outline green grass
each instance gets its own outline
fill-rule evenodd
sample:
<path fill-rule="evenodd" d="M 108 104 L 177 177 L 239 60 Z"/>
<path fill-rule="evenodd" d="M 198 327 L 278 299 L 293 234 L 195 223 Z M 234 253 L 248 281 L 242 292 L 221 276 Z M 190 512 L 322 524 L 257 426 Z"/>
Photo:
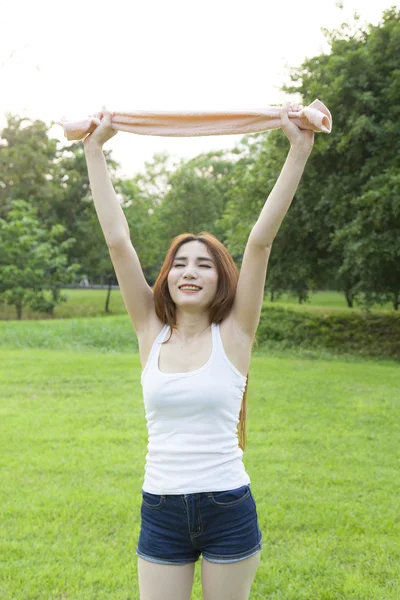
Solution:
<path fill-rule="evenodd" d="M 136 548 L 140 525 L 141 488 L 148 445 L 136 338 L 127 316 L 73 320 L 0 323 L 1 366 L 0 379 L 0 600 L 139 600 Z M 399 503 L 400 475 L 400 378 L 398 364 L 318 353 L 300 354 L 255 352 L 251 363 L 248 399 L 247 447 L 243 458 L 256 501 L 264 545 L 250 600 L 399 600 L 400 528 Z M 200 560 L 196 567 L 192 600 L 201 600 Z"/>
<path fill-rule="evenodd" d="M 61 304 L 55 308 L 54 317 L 59 319 L 83 317 L 105 316 L 105 306 L 107 295 L 107 290 L 66 289 L 62 291 L 68 298 L 67 302 Z M 343 294 L 332 291 L 320 291 L 310 296 L 308 303 L 298 304 L 297 299 L 284 294 L 280 299 L 271 303 L 267 293 L 265 299 L 265 305 L 286 307 L 298 311 L 308 311 L 330 313 L 358 313 L 362 312 L 360 307 L 356 305 L 353 309 L 348 308 Z M 112 315 L 126 314 L 126 310 L 120 290 L 112 290 L 110 300 L 110 310 Z M 15 308 L 0 303 L 0 320 L 17 319 Z M 27 307 L 23 309 L 22 319 L 42 319 L 51 318 L 43 314 L 32 312 Z M 371 313 L 389 313 L 394 312 L 391 303 L 381 305 L 374 305 Z"/>

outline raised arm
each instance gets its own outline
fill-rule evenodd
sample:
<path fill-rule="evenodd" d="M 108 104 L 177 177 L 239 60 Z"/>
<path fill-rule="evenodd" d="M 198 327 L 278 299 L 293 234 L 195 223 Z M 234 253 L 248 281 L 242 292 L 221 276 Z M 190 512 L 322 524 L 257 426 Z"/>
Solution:
<path fill-rule="evenodd" d="M 313 146 L 314 132 L 309 130 L 301 130 L 288 119 L 288 106 L 284 106 L 281 110 L 282 129 L 290 141 L 290 149 L 286 160 L 278 179 L 267 200 L 256 223 L 252 229 L 249 238 L 261 246 L 270 246 L 272 243 L 289 208 L 294 196 Z M 294 111 L 298 105 L 292 105 Z"/>
<path fill-rule="evenodd" d="M 113 246 L 116 242 L 130 237 L 128 224 L 115 192 L 108 170 L 106 161 L 103 151 L 103 144 L 117 134 L 117 131 L 112 129 L 109 123 L 111 119 L 110 113 L 105 112 L 103 120 L 94 132 L 85 138 L 84 143 L 84 148 L 88 171 L 90 186 L 95 207 L 99 221 L 103 231 L 106 242 L 109 247 Z"/>
<path fill-rule="evenodd" d="M 238 329 L 253 339 L 258 326 L 264 297 L 265 282 L 269 258 L 273 241 L 289 208 L 299 183 L 309 156 L 312 150 L 314 135 L 312 131 L 301 130 L 294 124 L 290 122 L 287 114 L 288 106 L 281 109 L 282 128 L 290 142 L 290 149 L 285 163 L 274 187 L 269 195 L 258 219 L 250 232 L 243 258 L 234 302 L 231 315 Z"/>
<path fill-rule="evenodd" d="M 103 151 L 103 144 L 118 132 L 110 127 L 111 114 L 105 110 L 104 113 L 98 113 L 101 117 L 101 123 L 94 132 L 84 139 L 84 147 L 91 190 L 96 211 L 109 251 L 116 274 L 125 305 L 137 333 L 146 329 L 149 319 L 153 318 L 155 314 L 153 293 L 144 276 L 139 259 L 130 239 L 129 227 L 111 181 Z"/>

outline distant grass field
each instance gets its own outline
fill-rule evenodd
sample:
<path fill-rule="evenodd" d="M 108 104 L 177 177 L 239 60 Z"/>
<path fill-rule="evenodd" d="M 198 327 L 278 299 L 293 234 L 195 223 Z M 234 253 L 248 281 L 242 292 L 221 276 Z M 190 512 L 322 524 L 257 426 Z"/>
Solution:
<path fill-rule="evenodd" d="M 68 296 L 67 302 L 55 307 L 54 318 L 92 317 L 104 315 L 107 290 L 66 289 L 62 291 Z M 290 297 L 286 294 L 278 300 L 271 303 L 267 294 L 265 298 L 265 304 L 269 305 L 286 307 L 298 311 L 310 311 L 336 313 L 361 312 L 361 308 L 355 305 L 353 309 L 348 308 L 343 294 L 332 291 L 322 291 L 311 295 L 308 302 L 299 305 L 296 298 Z M 112 315 L 127 314 L 121 292 L 117 290 L 112 290 L 110 300 L 110 311 Z M 12 307 L 0 303 L 0 320 L 7 319 L 17 319 L 16 310 Z M 25 308 L 22 315 L 22 319 L 43 319 L 50 318 L 43 314 L 35 313 Z M 391 303 L 383 305 L 374 305 L 371 313 L 386 313 L 394 312 Z"/>
<path fill-rule="evenodd" d="M 140 527 L 141 490 L 147 446 L 147 433 L 140 381 L 141 370 L 135 333 L 124 308 L 121 315 L 106 317 L 0 322 L 0 600 L 139 600 L 136 549 Z M 260 563 L 249 600 L 399 600 L 400 524 L 399 512 L 400 467 L 400 379 L 398 362 L 370 360 L 318 351 L 262 352 L 253 352 L 249 381 L 247 429 L 248 440 L 244 458 L 256 503 L 263 544 Z M 201 600 L 201 559 L 196 566 L 192 600 Z"/>

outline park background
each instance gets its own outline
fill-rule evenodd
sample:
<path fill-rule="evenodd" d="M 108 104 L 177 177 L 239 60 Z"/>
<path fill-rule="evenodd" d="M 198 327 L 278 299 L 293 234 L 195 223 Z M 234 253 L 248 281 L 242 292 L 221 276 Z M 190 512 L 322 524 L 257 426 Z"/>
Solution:
<path fill-rule="evenodd" d="M 208 100 L 200 106 L 198 90 L 207 88 L 207 70 L 198 72 L 198 88 L 193 88 L 195 64 L 201 64 L 201 51 L 188 67 L 158 68 L 160 92 L 146 108 L 241 108 L 294 100 L 306 105 L 319 97 L 333 113 L 332 134 L 316 134 L 314 147 L 295 197 L 272 247 L 265 289 L 265 300 L 257 333 L 248 394 L 248 443 L 244 458 L 257 502 L 265 547 L 250 598 L 390 600 L 399 598 L 400 524 L 398 509 L 399 470 L 400 328 L 400 184 L 399 169 L 400 11 L 389 4 L 374 23 L 366 23 L 337 4 L 338 26 L 324 28 L 324 48 L 296 62 L 296 54 L 282 72 L 277 100 L 248 89 L 246 77 L 261 80 L 260 72 L 246 71 L 258 42 L 249 48 L 235 31 L 242 58 L 235 76 L 223 69 L 232 63 L 227 45 L 206 65 L 215 78 L 206 90 Z M 141 485 L 147 442 L 140 383 L 140 368 L 136 336 L 128 318 L 91 197 L 82 142 L 70 143 L 55 135 L 57 128 L 49 117 L 34 118 L 34 107 L 16 104 L 3 93 L 4 118 L 0 136 L 0 213 L 1 477 L 1 599 L 138 599 L 135 548 L 139 527 Z M 178 150 L 188 156 L 171 155 L 189 140 L 150 140 L 142 135 L 118 134 L 105 149 L 109 169 L 147 281 L 153 285 L 172 237 L 183 232 L 211 231 L 227 246 L 239 268 L 246 240 L 282 168 L 288 149 L 287 137 L 279 130 L 251 135 L 205 138 Z M 98 22 L 98 38 L 121 23 L 121 14 L 96 11 L 73 20 L 72 4 L 61 33 L 71 46 L 74 22 L 78 29 L 81 60 L 59 69 L 53 81 L 54 98 L 47 94 L 42 101 L 69 111 L 61 89 L 74 88 L 79 98 L 70 110 L 98 111 L 93 90 L 114 110 L 117 62 L 107 54 L 107 41 L 101 41 L 102 54 L 94 56 L 95 27 L 87 33 L 88 23 Z M 29 87 L 28 98 L 41 99 L 36 78 L 22 80 L 13 62 L 19 48 L 11 45 L 1 65 L 3 90 L 8 76 Z M 283 40 L 303 38 L 310 18 L 275 14 Z M 78 85 L 81 62 L 86 66 L 87 88 Z M 150 151 L 150 143 L 161 144 L 147 161 L 139 150 Z M 193 599 L 202 597 L 197 570 Z M 173 105 L 172 88 L 180 90 L 180 103 Z M 219 96 L 214 89 L 226 87 L 229 80 L 228 96 Z M 197 34 L 213 47 L 217 33 L 210 37 Z M 160 57 L 164 49 L 159 39 L 152 36 Z M 131 146 L 136 172 L 124 145 Z M 44 47 L 56 42 L 53 30 Z M 265 52 L 264 61 L 271 65 L 272 53 Z"/>

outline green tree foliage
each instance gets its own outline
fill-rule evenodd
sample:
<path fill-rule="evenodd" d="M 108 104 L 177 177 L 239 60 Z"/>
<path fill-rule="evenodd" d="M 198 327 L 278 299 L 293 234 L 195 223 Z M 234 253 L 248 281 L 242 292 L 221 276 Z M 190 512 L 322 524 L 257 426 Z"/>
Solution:
<path fill-rule="evenodd" d="M 28 305 L 34 310 L 51 314 L 55 306 L 67 298 L 59 292 L 62 286 L 73 281 L 79 272 L 79 264 L 68 265 L 67 251 L 76 241 L 72 238 L 59 242 L 65 231 L 65 227 L 59 224 L 46 231 L 38 220 L 36 209 L 23 200 L 14 200 L 6 219 L 0 219 L 0 302 L 15 306 L 18 320 L 22 317 L 23 306 Z"/>
<path fill-rule="evenodd" d="M 156 205 L 153 202 L 153 198 L 140 188 L 136 179 L 129 180 L 120 180 L 115 182 L 115 187 L 122 199 L 122 204 L 129 228 L 131 240 L 139 257 L 143 272 L 147 280 L 153 282 L 155 281 L 157 268 L 156 267 L 158 241 L 154 214 Z"/>
<path fill-rule="evenodd" d="M 155 281 L 169 245 L 173 237 L 183 232 L 197 233 L 204 229 L 222 238 L 224 233 L 216 225 L 223 212 L 225 204 L 225 193 L 228 186 L 227 177 L 233 168 L 232 162 L 224 156 L 223 150 L 201 155 L 187 161 L 182 160 L 172 165 L 168 164 L 170 157 L 165 153 L 159 153 L 153 156 L 153 161 L 145 164 L 146 172 L 137 174 L 132 180 L 118 181 L 114 185 L 123 198 L 123 206 L 130 230 L 131 238 L 140 259 L 145 276 L 152 285 Z"/>
<path fill-rule="evenodd" d="M 67 247 L 68 264 L 78 263 L 82 264 L 82 272 L 87 273 L 92 281 L 107 281 L 114 272 L 108 250 L 93 204 L 91 196 L 86 163 L 82 143 L 74 143 L 57 149 L 57 141 L 49 139 L 46 124 L 41 121 L 33 121 L 8 114 L 7 123 L 1 134 L 2 138 L 0 146 L 0 216 L 6 218 L 14 199 L 23 199 L 37 210 L 37 216 L 42 225 L 49 231 L 55 226 L 61 224 L 65 227 L 60 239 L 64 241 L 73 237 L 76 243 Z M 111 158 L 109 150 L 104 152 L 112 175 L 118 165 Z"/>
<path fill-rule="evenodd" d="M 227 192 L 228 200 L 225 211 L 219 224 L 224 233 L 229 250 L 234 254 L 242 256 L 248 236 L 258 217 L 267 198 L 274 186 L 284 163 L 289 149 L 288 141 L 280 130 L 243 137 L 236 149 L 238 158 L 231 176 L 231 185 Z M 308 224 L 307 214 L 303 205 L 295 197 L 288 213 L 275 239 L 270 259 L 266 287 L 270 292 L 272 299 L 276 299 L 284 290 L 297 297 L 300 303 L 307 300 L 309 291 L 316 288 L 317 280 L 316 264 L 318 257 L 318 250 Z"/>
<path fill-rule="evenodd" d="M 394 309 L 398 308 L 400 285 L 399 239 L 400 235 L 400 207 L 398 176 L 400 164 L 400 71 L 399 67 L 400 45 L 400 11 L 394 7 L 384 12 L 378 26 L 356 27 L 345 23 L 340 30 L 325 33 L 331 44 L 331 54 L 317 56 L 307 60 L 290 74 L 293 85 L 283 87 L 286 92 L 300 92 L 306 105 L 318 96 L 329 106 L 333 116 L 333 132 L 328 136 L 318 136 L 321 140 L 310 160 L 298 197 L 306 206 L 311 229 L 323 233 L 319 240 L 320 261 L 335 278 L 338 289 L 344 290 L 350 306 L 356 296 L 366 308 L 374 301 L 381 302 L 392 300 Z"/>
<path fill-rule="evenodd" d="M 1 132 L 0 149 L 0 217 L 5 218 L 12 205 L 13 200 L 22 198 L 29 202 L 35 202 L 40 198 L 42 203 L 51 202 L 56 192 L 49 184 L 52 178 L 53 162 L 56 151 L 56 140 L 48 140 L 47 125 L 41 121 L 34 121 L 9 114 L 7 114 L 7 123 Z"/>
<path fill-rule="evenodd" d="M 131 240 L 139 257 L 144 274 L 149 284 L 153 285 L 158 274 L 163 247 L 162 243 L 159 237 L 158 216 L 158 210 L 163 201 L 164 197 L 170 188 L 169 178 L 176 164 L 169 165 L 170 159 L 168 153 L 162 152 L 154 154 L 152 162 L 145 162 L 145 173 L 139 172 L 134 178 L 125 180 L 119 179 L 114 182 L 114 187 L 120 199 L 129 227 Z"/>
<path fill-rule="evenodd" d="M 400 160 L 399 135 L 399 120 L 400 72 L 397 58 L 400 54 L 399 12 L 393 8 L 385 13 L 379 25 L 365 30 L 357 25 L 344 24 L 339 31 L 325 32 L 331 46 L 330 53 L 308 59 L 290 74 L 292 85 L 283 86 L 285 92 L 301 94 L 304 106 L 318 97 L 326 103 L 333 115 L 333 132 L 329 135 L 316 135 L 314 148 L 291 206 L 274 241 L 268 270 L 267 287 L 274 299 L 283 291 L 293 293 L 301 303 L 307 299 L 309 291 L 329 287 L 343 290 L 349 306 L 356 300 L 367 308 L 373 302 L 385 302 L 390 298 L 395 309 L 398 305 L 400 281 L 399 243 L 400 225 L 397 174 Z M 280 130 L 244 137 L 237 150 L 239 157 L 232 174 L 227 206 L 220 223 L 231 251 L 240 252 L 278 176 L 287 155 L 288 142 Z"/>
<path fill-rule="evenodd" d="M 399 174 L 400 70 L 397 63 L 400 52 L 400 12 L 394 7 L 384 13 L 379 25 L 344 24 L 336 31 L 324 31 L 330 45 L 330 52 L 307 59 L 290 73 L 290 82 L 282 90 L 301 96 L 305 106 L 318 97 L 330 108 L 333 118 L 333 132 L 328 135 L 318 134 L 299 187 L 273 244 L 266 286 L 273 300 L 285 290 L 304 302 L 312 290 L 328 288 L 342 290 L 350 307 L 355 301 L 367 308 L 374 302 L 390 301 L 398 309 L 400 292 L 400 221 Z M 233 150 L 204 153 L 192 159 L 172 164 L 166 152 L 158 154 L 133 179 L 116 179 L 116 162 L 106 149 L 105 154 L 115 188 L 128 222 L 132 240 L 149 284 L 154 283 L 172 238 L 183 232 L 209 231 L 221 239 L 240 266 L 247 238 L 280 173 L 290 145 L 281 130 L 244 136 Z M 6 222 L 14 202 L 22 198 L 34 209 L 43 231 L 52 232 L 60 224 L 66 229 L 58 232 L 60 243 L 75 239 L 75 244 L 66 244 L 67 265 L 79 263 L 92 282 L 108 281 L 113 268 L 91 196 L 82 142 L 58 148 L 55 140 L 49 140 L 44 123 L 9 115 L 0 142 L 0 216 Z"/>
<path fill-rule="evenodd" d="M 166 247 L 169 241 L 175 236 L 183 232 L 198 232 L 202 230 L 213 232 L 215 221 L 221 216 L 223 207 L 222 197 L 214 182 L 194 166 L 185 165 L 176 170 L 170 178 L 171 189 L 166 194 L 158 213 L 159 223 L 159 234 Z"/>
<path fill-rule="evenodd" d="M 376 302 L 392 302 L 394 309 L 398 311 L 400 296 L 400 245 L 399 241 L 400 227 L 400 177 L 399 170 L 392 167 L 383 171 L 381 175 L 371 177 L 365 190 L 361 195 L 356 197 L 352 203 L 355 209 L 355 217 L 335 235 L 332 246 L 339 246 L 344 249 L 344 260 L 339 269 L 339 277 L 350 278 L 355 271 L 358 275 L 358 281 L 352 285 L 354 290 L 362 293 L 367 307 Z"/>
<path fill-rule="evenodd" d="M 50 211 L 43 218 L 47 225 L 62 223 L 66 228 L 66 235 L 75 238 L 76 242 L 69 250 L 68 258 L 71 263 L 80 262 L 83 272 L 88 274 L 91 281 L 106 282 L 110 276 L 115 277 L 109 253 L 93 202 L 89 183 L 87 167 L 82 143 L 78 142 L 66 147 L 61 147 L 57 152 L 56 157 L 57 167 L 54 174 L 53 187 L 58 188 L 58 193 L 54 196 Z M 111 152 L 106 150 L 104 152 L 112 178 L 114 178 L 117 164 L 111 157 Z"/>

